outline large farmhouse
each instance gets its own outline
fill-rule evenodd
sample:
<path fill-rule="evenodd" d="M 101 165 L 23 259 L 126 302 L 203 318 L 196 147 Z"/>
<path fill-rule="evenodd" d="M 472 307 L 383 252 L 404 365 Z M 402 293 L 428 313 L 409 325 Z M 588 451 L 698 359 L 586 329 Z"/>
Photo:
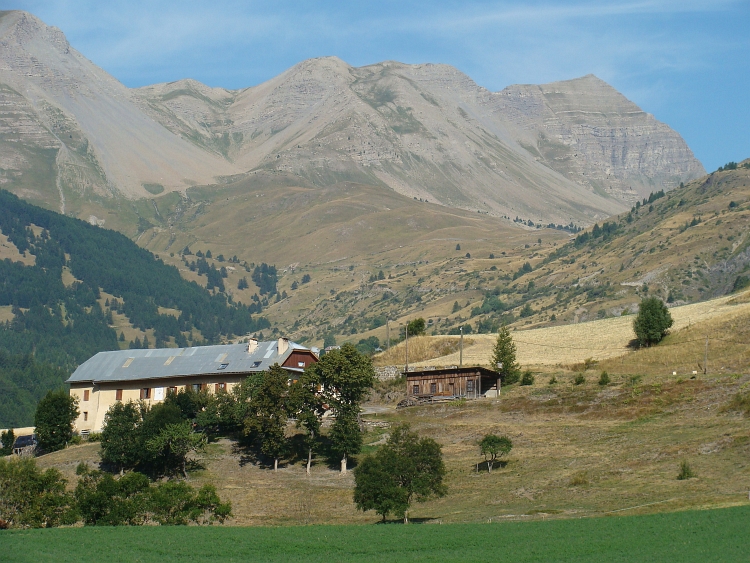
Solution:
<path fill-rule="evenodd" d="M 289 371 L 291 380 L 319 358 L 310 350 L 284 338 L 272 341 L 262 342 L 252 339 L 247 344 L 222 345 L 182 348 L 147 349 L 100 352 L 79 366 L 67 381 L 70 385 L 70 394 L 78 398 L 80 415 L 75 423 L 77 430 L 84 434 L 101 431 L 106 411 L 117 401 L 144 401 L 148 404 L 162 402 L 169 392 L 177 392 L 189 386 L 196 390 L 220 391 L 229 390 L 252 373 L 267 371 L 272 365 L 277 364 Z"/>

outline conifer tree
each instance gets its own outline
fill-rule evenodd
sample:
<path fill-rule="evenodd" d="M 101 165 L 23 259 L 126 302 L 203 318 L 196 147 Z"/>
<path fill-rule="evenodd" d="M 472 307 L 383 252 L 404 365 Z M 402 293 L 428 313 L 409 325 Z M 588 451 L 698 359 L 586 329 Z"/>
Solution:
<path fill-rule="evenodd" d="M 492 369 L 496 369 L 501 375 L 504 384 L 509 385 L 517 382 L 520 374 L 520 367 L 516 361 L 516 348 L 509 330 L 507 326 L 503 325 L 499 330 L 497 339 L 492 351 L 491 363 Z"/>

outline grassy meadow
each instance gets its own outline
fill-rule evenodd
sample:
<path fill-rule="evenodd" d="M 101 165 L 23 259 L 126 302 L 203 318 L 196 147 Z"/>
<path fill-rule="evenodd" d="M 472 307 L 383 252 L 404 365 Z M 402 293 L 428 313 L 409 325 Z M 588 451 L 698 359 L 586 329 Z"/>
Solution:
<path fill-rule="evenodd" d="M 525 523 L 426 525 L 329 526 L 245 528 L 187 528 L 181 527 L 137 528 L 82 528 L 2 532 L 3 561 L 43 563 L 85 563 L 90 561 L 164 563 L 172 561 L 221 562 L 245 561 L 264 562 L 336 562 L 340 561 L 377 562 L 517 562 L 642 562 L 723 562 L 746 561 L 750 546 L 750 506 L 717 510 L 689 511 L 645 516 L 580 519 Z"/>

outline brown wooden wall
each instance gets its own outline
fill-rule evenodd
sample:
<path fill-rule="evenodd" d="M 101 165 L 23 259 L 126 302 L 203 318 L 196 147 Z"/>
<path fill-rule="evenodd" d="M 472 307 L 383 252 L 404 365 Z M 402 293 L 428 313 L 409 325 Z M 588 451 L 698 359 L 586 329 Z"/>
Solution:
<path fill-rule="evenodd" d="M 318 360 L 312 352 L 303 350 L 294 350 L 283 364 L 283 367 L 296 368 L 304 369 Z"/>

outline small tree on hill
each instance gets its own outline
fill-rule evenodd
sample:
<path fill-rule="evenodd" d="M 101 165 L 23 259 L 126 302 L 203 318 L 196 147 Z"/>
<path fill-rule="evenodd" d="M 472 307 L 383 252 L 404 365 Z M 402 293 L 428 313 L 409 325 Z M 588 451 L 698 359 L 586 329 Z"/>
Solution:
<path fill-rule="evenodd" d="M 321 419 L 325 411 L 323 397 L 318 393 L 319 381 L 318 375 L 314 370 L 306 369 L 298 381 L 293 384 L 290 391 L 290 414 L 296 417 L 296 426 L 305 430 L 305 446 L 308 454 L 306 472 L 309 476 L 311 469 L 312 455 L 320 437 Z"/>
<path fill-rule="evenodd" d="M 374 456 L 367 457 L 354 471 L 355 478 L 354 501 L 359 510 L 374 510 L 385 519 L 391 511 L 404 519 L 404 523 L 408 523 L 408 510 L 413 500 L 423 501 L 435 496 L 442 497 L 447 493 L 443 480 L 446 473 L 440 445 L 430 438 L 421 438 L 410 430 L 408 425 L 402 425 L 395 428 L 387 442 Z"/>
<path fill-rule="evenodd" d="M 667 307 L 662 300 L 656 297 L 645 298 L 641 301 L 638 314 L 633 324 L 634 331 L 638 340 L 640 346 L 650 346 L 658 343 L 668 334 L 668 330 L 673 324 L 673 320 Z"/>
<path fill-rule="evenodd" d="M 101 438 L 101 457 L 103 462 L 110 464 L 119 470 L 121 475 L 125 469 L 133 468 L 138 464 L 140 457 L 140 442 L 134 438 L 139 431 L 141 419 L 140 411 L 134 403 L 130 402 L 126 403 L 117 402 L 110 407 L 105 415 Z"/>
<path fill-rule="evenodd" d="M 501 375 L 503 382 L 508 385 L 515 383 L 519 380 L 520 368 L 516 361 L 516 348 L 509 330 L 505 324 L 499 329 L 497 339 L 492 351 L 491 363 L 492 369 L 496 369 Z"/>
<path fill-rule="evenodd" d="M 419 336 L 425 334 L 426 324 L 424 319 L 420 317 L 411 321 L 407 324 L 408 332 L 408 336 Z"/>
<path fill-rule="evenodd" d="M 2 447 L 0 447 L 0 457 L 7 456 L 11 455 L 13 451 L 13 447 L 15 440 L 14 429 L 10 429 L 5 431 L 0 434 L 0 442 L 2 443 Z"/>
<path fill-rule="evenodd" d="M 287 405 L 288 387 L 288 376 L 286 371 L 277 364 L 274 364 L 265 375 L 259 389 L 251 399 L 245 424 L 245 433 L 254 437 L 260 448 L 260 452 L 274 460 L 274 472 L 278 469 L 279 458 L 284 454 L 287 446 L 285 431 L 288 415 Z"/>
<path fill-rule="evenodd" d="M 341 472 L 346 473 L 348 457 L 360 451 L 362 442 L 359 420 L 360 405 L 374 384 L 375 375 L 370 358 L 358 352 L 352 343 L 345 343 L 339 350 L 335 350 L 323 356 L 320 361 L 309 367 L 324 388 L 324 397 L 336 416 L 329 435 L 332 441 L 331 451 L 341 456 Z"/>
<path fill-rule="evenodd" d="M 204 450 L 206 443 L 206 436 L 202 433 L 196 433 L 192 431 L 192 425 L 188 420 L 179 423 L 166 425 L 157 435 L 146 442 L 146 447 L 155 455 L 165 460 L 168 469 L 175 470 L 179 469 L 184 478 L 187 478 L 187 459 L 190 453 Z"/>
<path fill-rule="evenodd" d="M 512 442 L 509 437 L 489 434 L 482 439 L 479 444 L 481 453 L 484 457 L 488 468 L 488 473 L 491 473 L 495 462 L 498 458 L 508 454 L 512 448 Z"/>
<path fill-rule="evenodd" d="M 64 448 L 71 441 L 73 434 L 73 423 L 79 415 L 79 411 L 77 407 L 78 399 L 69 395 L 66 390 L 62 389 L 57 391 L 49 391 L 45 397 L 38 404 L 35 416 L 35 426 L 39 444 L 42 449 L 48 452 L 53 452 Z"/>

